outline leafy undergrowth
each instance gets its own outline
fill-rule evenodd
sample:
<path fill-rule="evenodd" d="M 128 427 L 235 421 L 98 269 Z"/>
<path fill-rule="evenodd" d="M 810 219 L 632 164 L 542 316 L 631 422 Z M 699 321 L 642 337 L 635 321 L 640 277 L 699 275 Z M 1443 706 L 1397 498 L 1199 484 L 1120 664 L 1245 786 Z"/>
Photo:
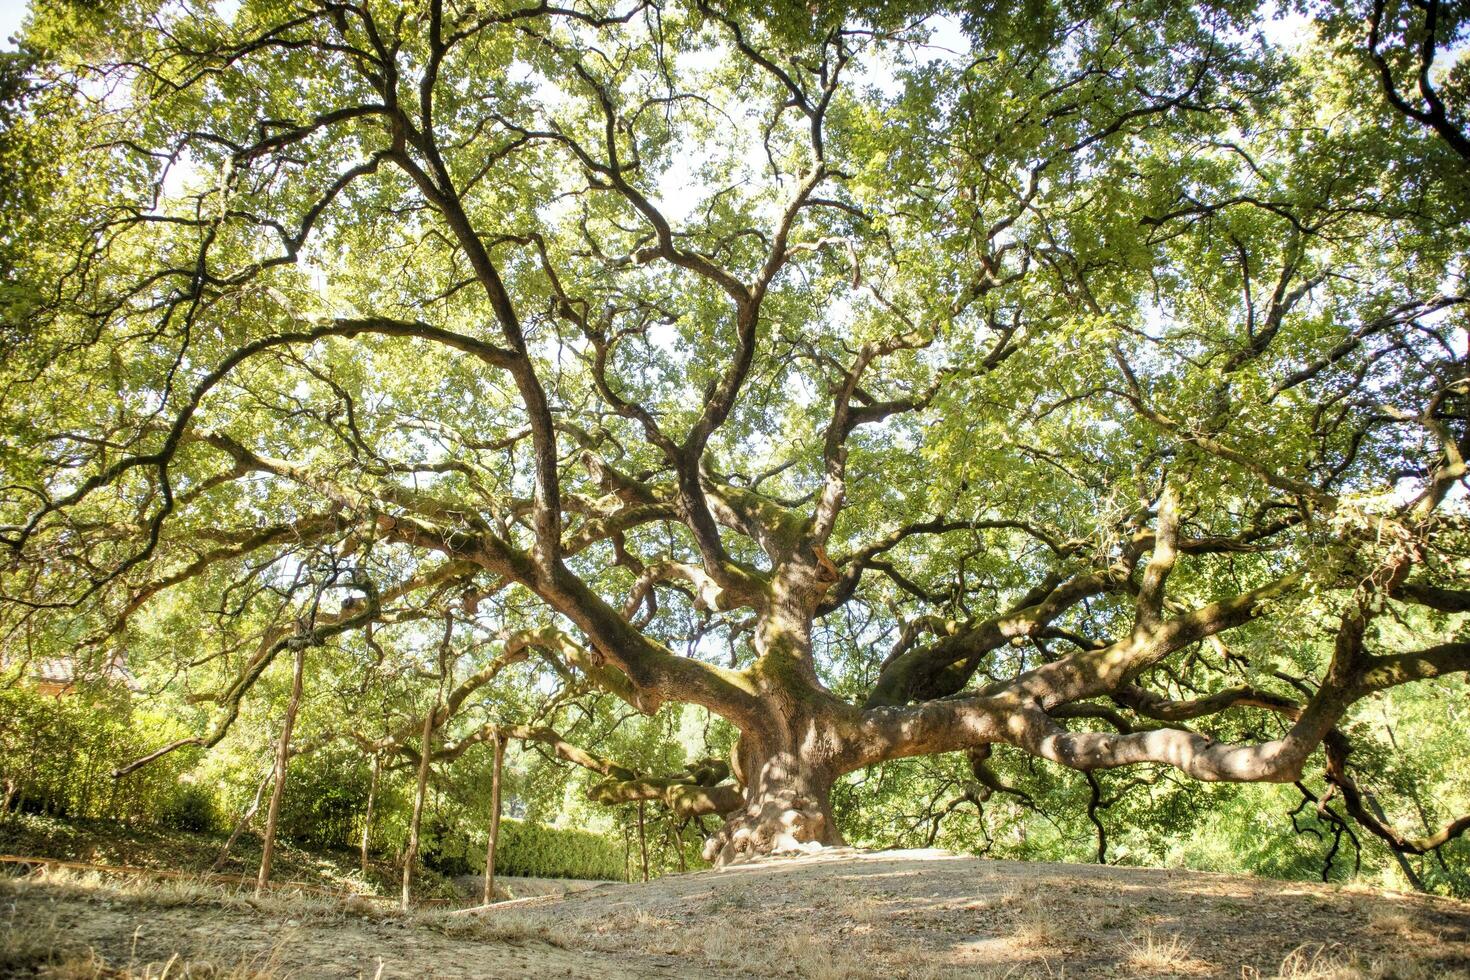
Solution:
<path fill-rule="evenodd" d="M 0 854 L 33 857 L 203 875 L 210 871 L 228 835 L 146 826 L 129 826 L 102 820 L 69 821 L 26 814 L 12 814 L 0 820 Z M 298 882 L 338 892 L 374 895 L 397 895 L 401 873 L 391 856 L 374 855 L 364 877 L 357 852 L 342 850 L 306 850 L 289 841 L 278 839 L 273 861 L 273 881 Z M 219 874 L 253 878 L 260 864 L 261 839 L 248 833 L 238 838 Z M 415 894 L 427 900 L 458 901 L 462 896 L 452 880 L 422 866 L 415 872 Z"/>

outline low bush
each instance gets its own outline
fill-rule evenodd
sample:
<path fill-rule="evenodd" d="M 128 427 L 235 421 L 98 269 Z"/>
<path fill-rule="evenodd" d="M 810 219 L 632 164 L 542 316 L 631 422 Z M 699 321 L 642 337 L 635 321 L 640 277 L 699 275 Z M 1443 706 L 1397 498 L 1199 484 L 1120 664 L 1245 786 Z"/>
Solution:
<path fill-rule="evenodd" d="M 594 879 L 621 879 L 624 869 L 623 848 L 605 836 L 581 830 L 555 827 L 516 820 L 504 820 L 501 825 L 495 864 L 498 873 L 529 877 L 556 877 Z M 483 869 L 483 855 L 477 865 Z"/>
<path fill-rule="evenodd" d="M 200 832 L 211 832 L 219 829 L 220 820 L 213 792 L 200 785 L 181 782 L 165 799 L 158 811 L 157 822 L 163 826 L 181 830 Z"/>
<path fill-rule="evenodd" d="M 497 874 L 527 877 L 594 879 L 622 879 L 624 872 L 624 855 L 621 845 L 602 835 L 576 829 L 560 828 L 508 818 L 501 822 L 495 863 Z M 423 855 L 426 865 L 443 874 L 483 873 L 485 842 L 483 835 L 475 837 L 453 829 L 426 826 Z"/>

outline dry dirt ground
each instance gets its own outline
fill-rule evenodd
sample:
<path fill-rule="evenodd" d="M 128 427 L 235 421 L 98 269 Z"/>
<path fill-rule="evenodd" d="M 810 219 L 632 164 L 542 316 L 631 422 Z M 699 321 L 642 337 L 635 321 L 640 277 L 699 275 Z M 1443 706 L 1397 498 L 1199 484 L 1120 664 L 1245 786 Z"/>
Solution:
<path fill-rule="evenodd" d="M 648 884 L 610 885 L 456 914 L 435 910 L 404 918 L 376 903 L 274 895 L 263 901 L 184 882 L 142 883 L 54 874 L 0 880 L 0 975 L 84 977 L 408 977 L 799 977 L 819 979 L 855 977 L 1085 977 L 1374 978 L 1412 980 L 1470 977 L 1470 903 L 1355 889 L 1191 872 L 989 861 L 930 851 L 861 853 L 846 851 L 665 878 Z"/>

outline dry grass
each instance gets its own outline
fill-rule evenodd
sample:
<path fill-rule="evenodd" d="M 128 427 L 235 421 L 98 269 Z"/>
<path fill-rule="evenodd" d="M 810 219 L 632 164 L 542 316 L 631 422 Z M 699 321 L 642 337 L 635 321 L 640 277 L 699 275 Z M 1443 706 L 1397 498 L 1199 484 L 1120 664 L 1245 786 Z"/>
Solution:
<path fill-rule="evenodd" d="M 829 946 L 813 935 L 791 935 L 782 945 L 797 976 L 809 980 L 855 980 L 872 976 L 872 964 L 846 948 Z"/>
<path fill-rule="evenodd" d="M 1375 911 L 1369 919 L 1368 928 L 1372 931 L 1416 943 L 1436 942 L 1440 937 L 1438 932 L 1407 912 L 1395 909 Z"/>
<path fill-rule="evenodd" d="M 753 940 L 750 934 L 727 928 L 716 928 L 708 932 L 687 951 L 710 966 L 754 977 L 793 976 L 808 980 L 851 980 L 873 976 L 873 963 L 856 951 L 843 946 L 830 944 L 811 933 L 794 933 L 779 942 Z"/>
<path fill-rule="evenodd" d="M 1294 888 L 1225 877 L 1179 879 L 1120 870 L 926 860 L 917 870 L 903 859 L 876 855 L 867 865 L 778 864 L 768 871 L 682 876 L 516 908 L 458 913 L 430 908 L 405 916 L 389 903 L 280 892 L 255 899 L 252 890 L 187 879 L 158 881 L 53 870 L 0 885 L 0 975 L 146 978 L 316 976 L 328 972 L 371 978 L 381 962 L 385 976 L 628 976 L 658 974 L 834 980 L 880 975 L 906 980 L 1006 977 L 1215 975 L 1260 980 L 1447 980 L 1470 960 L 1470 917 L 1460 905 L 1415 898 L 1341 897 L 1332 889 Z M 269 951 L 286 940 L 285 960 Z"/>
<path fill-rule="evenodd" d="M 276 980 L 286 975 L 279 972 L 275 955 L 265 957 L 263 962 L 255 960 L 223 965 L 206 960 L 189 960 L 176 955 L 163 962 L 108 964 L 91 951 L 84 955 L 70 958 L 40 972 L 39 976 L 59 980 Z"/>
<path fill-rule="evenodd" d="M 509 911 L 474 914 L 457 914 L 448 910 L 425 909 L 412 913 L 408 920 L 411 925 L 436 932 L 449 938 L 475 941 L 519 944 L 530 942 L 538 942 L 565 948 L 565 943 L 555 930 L 559 923 L 551 916 L 543 913 L 527 911 Z"/>
<path fill-rule="evenodd" d="M 402 916 L 395 904 L 352 895 L 342 899 L 281 889 L 256 896 L 249 886 L 222 885 L 208 878 L 151 879 L 147 877 L 125 877 L 70 869 L 44 868 L 27 877 L 28 882 L 44 884 L 68 894 L 111 901 L 123 901 L 152 908 L 205 907 L 240 912 L 253 912 L 280 919 L 289 927 L 338 924 L 352 918 L 396 919 Z M 449 909 L 421 908 L 405 917 L 409 925 L 430 930 L 451 938 L 511 942 L 540 941 L 560 946 L 552 930 L 553 920 L 542 913 L 505 911 L 479 915 L 455 915 Z M 630 925 L 645 928 L 652 924 L 646 913 L 634 913 Z M 5 887 L 0 878 L 0 892 Z"/>
<path fill-rule="evenodd" d="M 1209 967 L 1193 956 L 1193 944 L 1174 933 L 1157 934 L 1151 929 L 1147 929 L 1136 939 L 1128 941 L 1125 945 L 1127 967 L 1139 973 L 1170 973 L 1174 974 L 1199 972 Z"/>
<path fill-rule="evenodd" d="M 887 903 L 873 896 L 862 896 L 848 907 L 848 913 L 854 923 L 866 926 L 872 926 L 892 918 L 893 912 L 888 908 Z"/>
<path fill-rule="evenodd" d="M 1032 947 L 1051 948 L 1065 945 L 1079 937 L 1077 926 L 1073 923 L 1074 916 L 1070 909 L 1064 911 L 1054 899 L 1050 901 L 1037 890 L 1011 890 L 1001 895 L 999 904 L 1009 915 L 1013 924 L 1013 940 L 1023 948 Z"/>
<path fill-rule="evenodd" d="M 1356 953 L 1346 952 L 1332 945 L 1303 945 L 1287 955 L 1275 973 L 1266 975 L 1249 968 L 1242 968 L 1242 980 L 1312 980 L 1442 980 L 1447 974 L 1425 963 L 1396 958 L 1365 959 Z"/>
<path fill-rule="evenodd" d="M 147 959 L 139 955 L 135 944 L 126 958 L 115 958 L 110 962 L 91 947 L 80 948 L 52 924 L 30 927 L 19 926 L 11 919 L 0 936 L 0 976 L 34 976 L 51 980 L 273 980 L 281 976 L 279 962 L 285 942 L 279 942 L 263 955 L 228 961 L 191 958 L 175 953 L 163 959 Z"/>
<path fill-rule="evenodd" d="M 114 949 L 106 955 L 75 941 L 53 921 L 19 920 L 13 902 L 9 919 L 0 924 L 0 976 L 31 976 L 72 980 L 184 980 L 203 977 L 212 980 L 270 980 L 281 975 L 281 956 L 300 927 L 338 927 L 360 920 L 393 920 L 413 929 L 433 932 L 457 941 L 520 945 L 533 942 L 562 947 L 549 916 L 532 912 L 498 912 L 486 915 L 455 915 L 446 909 L 420 909 L 404 917 L 392 904 L 351 896 L 345 899 L 281 890 L 256 897 L 249 886 L 221 885 L 217 879 L 130 877 L 75 869 L 41 868 L 21 879 L 0 878 L 0 896 L 19 895 L 40 886 L 53 900 L 81 900 L 90 908 L 112 910 L 119 906 L 135 906 L 137 911 L 128 913 L 140 921 L 161 910 L 191 909 L 207 915 L 217 912 L 266 917 L 285 927 L 283 935 L 264 953 L 236 957 L 197 955 L 198 950 L 159 953 L 155 945 L 152 957 L 140 955 L 137 932 L 125 954 Z"/>
<path fill-rule="evenodd" d="M 355 896 L 344 899 L 283 889 L 256 896 L 253 887 L 222 883 L 204 876 L 161 879 L 43 866 L 25 877 L 27 883 L 46 885 L 64 894 L 147 906 L 152 908 L 209 907 L 241 912 L 257 912 L 285 918 L 291 925 L 338 922 L 350 915 L 374 907 L 391 914 L 391 906 Z M 0 877 L 0 893 L 6 888 L 6 879 Z"/>

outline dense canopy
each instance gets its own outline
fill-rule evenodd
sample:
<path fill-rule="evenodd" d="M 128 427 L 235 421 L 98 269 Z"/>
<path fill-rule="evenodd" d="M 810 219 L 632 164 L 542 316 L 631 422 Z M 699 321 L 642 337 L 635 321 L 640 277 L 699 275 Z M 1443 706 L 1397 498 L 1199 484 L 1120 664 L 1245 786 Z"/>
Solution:
<path fill-rule="evenodd" d="M 126 662 L 146 697 L 173 698 L 183 731 L 139 756 L 220 743 L 294 657 L 323 701 L 313 738 L 429 764 L 508 737 L 594 771 L 593 799 L 665 803 L 680 820 L 712 815 L 711 860 L 885 835 L 870 818 L 895 759 L 937 757 L 896 792 L 933 797 L 903 832 L 923 834 L 1003 798 L 1019 812 L 1085 811 L 1107 856 L 1102 812 L 1136 788 L 1176 787 L 1171 820 L 1206 798 L 1191 783 L 1296 783 L 1330 833 L 1372 837 L 1410 856 L 1463 844 L 1470 794 L 1462 740 L 1470 656 L 1470 525 L 1462 494 L 1470 443 L 1468 6 L 1433 0 L 1346 0 L 1279 9 L 1234 2 L 1031 0 L 1023 4 L 270 0 L 95 3 L 35 0 L 20 54 L 6 60 L 0 440 L 0 652 L 9 666 L 67 659 L 86 671 Z M 619 704 L 669 720 L 646 745 L 621 744 Z M 979 848 L 985 822 L 947 840 Z"/>

